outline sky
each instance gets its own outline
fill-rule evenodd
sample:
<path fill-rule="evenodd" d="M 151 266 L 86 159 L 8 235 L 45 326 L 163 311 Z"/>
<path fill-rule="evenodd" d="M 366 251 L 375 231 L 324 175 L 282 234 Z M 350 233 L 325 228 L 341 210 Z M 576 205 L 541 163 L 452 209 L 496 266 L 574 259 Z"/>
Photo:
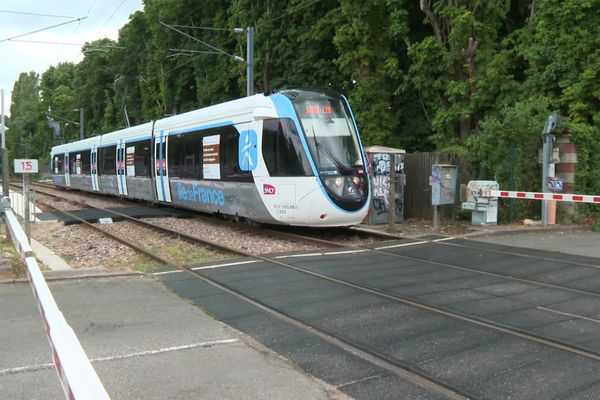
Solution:
<path fill-rule="evenodd" d="M 20 73 L 34 71 L 40 75 L 51 66 L 68 61 L 77 63 L 84 58 L 80 50 L 84 43 L 103 38 L 117 39 L 119 29 L 128 22 L 130 14 L 144 8 L 141 0 L 3 0 L 0 3 L 0 89 L 4 89 L 4 113 L 10 116 L 10 99 L 12 89 Z M 27 33 L 64 23 L 66 24 L 31 34 Z M 33 43 L 24 41 L 67 43 L 63 44 Z M 85 18 L 77 22 L 65 23 L 78 18 Z M 6 40 L 20 35 L 24 36 L 10 40 Z"/>

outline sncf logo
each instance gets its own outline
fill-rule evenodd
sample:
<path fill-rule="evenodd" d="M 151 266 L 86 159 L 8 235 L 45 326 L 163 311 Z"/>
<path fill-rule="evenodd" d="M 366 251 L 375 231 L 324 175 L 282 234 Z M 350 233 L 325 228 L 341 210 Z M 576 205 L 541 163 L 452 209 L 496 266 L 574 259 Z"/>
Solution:
<path fill-rule="evenodd" d="M 276 193 L 276 187 L 270 184 L 263 184 L 263 191 L 264 195 L 275 195 Z"/>

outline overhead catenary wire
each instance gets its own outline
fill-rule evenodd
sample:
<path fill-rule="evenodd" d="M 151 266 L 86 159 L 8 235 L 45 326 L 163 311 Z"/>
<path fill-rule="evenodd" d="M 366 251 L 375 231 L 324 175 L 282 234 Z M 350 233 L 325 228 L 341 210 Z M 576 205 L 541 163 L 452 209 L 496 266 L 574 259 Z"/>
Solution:
<path fill-rule="evenodd" d="M 72 20 L 50 26 L 33 31 L 18 35 L 0 40 L 0 43 L 4 42 L 9 41 L 37 33 L 58 27 L 73 23 L 75 22 L 79 22 L 83 20 L 89 18 L 87 17 L 81 17 Z"/>
<path fill-rule="evenodd" d="M 266 24 L 276 21 L 296 12 L 302 9 L 322 1 L 323 0 L 314 0 L 305 4 L 301 5 L 282 14 L 277 17 L 276 17 L 265 22 L 263 23 Z"/>
<path fill-rule="evenodd" d="M 125 0 L 122 0 L 120 3 L 112 13 L 107 19 L 104 23 L 101 28 L 97 31 L 95 36 L 99 36 L 97 35 L 105 28 L 108 23 L 113 17 L 116 13 L 122 6 L 124 4 Z"/>
<path fill-rule="evenodd" d="M 228 31 L 238 33 L 244 32 L 242 28 L 225 28 L 209 27 L 205 27 L 190 25 L 177 25 L 173 24 L 169 26 L 180 28 L 184 28 L 202 30 L 224 31 Z"/>
<path fill-rule="evenodd" d="M 219 53 L 219 54 L 226 55 L 240 62 L 246 62 L 243 58 L 233 55 L 222 50 L 190 35 L 176 28 L 172 25 L 169 25 L 161 21 L 159 21 L 160 24 L 176 32 L 213 50 Z"/>
<path fill-rule="evenodd" d="M 41 17 L 60 18 L 64 18 L 73 19 L 78 17 L 62 15 L 48 14 L 40 13 L 26 12 L 10 10 L 0 10 L 0 13 L 5 13 L 19 15 L 37 16 Z"/>

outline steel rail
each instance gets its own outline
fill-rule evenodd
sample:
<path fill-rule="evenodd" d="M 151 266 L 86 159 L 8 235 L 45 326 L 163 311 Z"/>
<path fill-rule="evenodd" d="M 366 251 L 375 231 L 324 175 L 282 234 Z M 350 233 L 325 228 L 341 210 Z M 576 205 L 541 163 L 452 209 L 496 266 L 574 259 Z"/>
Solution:
<path fill-rule="evenodd" d="M 269 256 L 257 255 L 240 250 L 231 248 L 212 241 L 185 234 L 132 217 L 117 213 L 131 220 L 173 235 L 182 235 L 181 237 L 192 242 L 205 244 L 223 251 L 237 254 L 249 258 L 259 259 L 268 263 L 275 264 L 299 272 L 375 295 L 390 300 L 405 304 L 474 325 L 537 343 L 591 359 L 600 362 L 600 354 L 587 350 L 566 342 L 547 338 L 519 328 L 480 317 L 454 311 L 444 307 L 387 291 L 379 288 L 375 288 L 336 278 L 287 263 Z M 337 245 L 351 249 L 372 251 L 407 259 L 421 261 L 453 268 L 471 271 L 471 269 L 437 262 L 423 260 L 416 258 L 399 255 L 391 252 L 379 251 L 365 247 L 345 245 L 330 241 L 331 246 Z M 533 281 L 481 271 L 473 270 L 482 274 L 517 280 L 532 283 Z M 545 286 L 566 290 L 583 292 L 576 289 L 562 287 L 549 284 L 539 283 Z M 328 243 L 328 241 L 319 239 L 319 242 Z M 290 237 L 301 236 L 290 233 Z"/>
<path fill-rule="evenodd" d="M 269 306 L 256 299 L 193 270 L 189 267 L 162 258 L 150 252 L 146 249 L 128 240 L 123 239 L 92 224 L 66 211 L 53 207 L 58 211 L 62 212 L 79 221 L 85 225 L 110 237 L 145 255 L 154 259 L 172 268 L 186 272 L 223 291 L 270 314 L 278 319 L 300 328 L 307 333 L 314 335 L 372 364 L 382 368 L 402 378 L 410 381 L 428 390 L 434 391 L 450 399 L 463 400 L 476 398 L 474 396 L 461 390 L 450 386 L 434 377 L 417 370 L 409 365 L 399 362 L 379 353 L 349 342 L 338 336 L 332 334 L 321 328 Z M 193 241 L 214 247 L 224 251 L 289 267 L 294 267 L 268 257 L 253 255 L 244 251 L 230 248 L 209 240 L 202 239 L 175 231 L 122 214 L 116 213 L 147 226 L 158 229 L 163 232 L 176 234 Z"/>
<path fill-rule="evenodd" d="M 600 293 L 583 289 L 576 288 L 529 278 L 522 278 L 514 275 L 480 270 L 472 267 L 458 265 L 416 257 L 404 255 L 381 249 L 356 245 L 333 242 L 329 242 L 330 247 L 335 245 L 351 249 L 356 249 L 383 254 L 398 258 L 414 261 L 418 261 L 453 269 L 471 272 L 481 275 L 497 277 L 518 282 L 531 284 L 556 289 L 563 290 L 579 294 L 588 295 L 596 297 L 600 297 Z M 479 250 L 483 252 L 489 251 L 494 253 L 514 255 L 527 257 L 527 255 L 490 249 L 482 248 L 474 246 L 473 247 L 455 243 L 448 243 L 448 241 L 427 240 L 423 239 L 415 243 L 415 245 L 424 244 L 435 244 Z M 545 261 L 558 261 L 569 264 L 593 268 L 600 269 L 600 265 L 584 264 L 552 258 L 532 256 L 528 257 Z M 396 239 L 407 239 L 401 237 L 395 236 Z M 320 239 L 326 245 L 328 241 Z M 301 237 L 303 235 L 294 235 Z"/>
<path fill-rule="evenodd" d="M 231 248 L 209 240 L 203 239 L 166 228 L 123 214 L 110 210 L 106 210 L 136 222 L 173 235 L 179 235 L 182 239 L 191 241 L 198 244 L 202 243 L 226 252 L 234 253 L 245 257 L 257 259 L 335 283 L 363 291 L 390 300 L 398 302 L 491 330 L 499 332 L 594 360 L 600 362 L 600 354 L 573 345 L 566 342 L 550 339 L 512 326 L 487 319 L 453 311 L 446 308 L 409 297 L 383 290 L 332 277 L 290 264 L 274 258 L 260 255 L 256 255 L 240 250 Z M 440 262 L 424 260 L 419 258 L 401 255 L 392 252 L 351 245 L 319 239 L 321 243 L 351 249 L 372 251 L 400 258 L 424 262 L 451 268 L 523 282 L 532 283 L 554 288 L 586 294 L 593 294 L 600 297 L 600 294 L 567 287 L 514 277 L 509 275 L 498 274 Z M 149 254 L 148 255 L 168 265 L 188 270 L 185 266 L 178 265 Z M 109 233 L 84 220 L 85 224 L 108 234 Z M 118 238 L 119 242 L 129 245 L 130 243 Z M 303 235 L 289 234 L 289 237 L 299 237 Z M 432 241 L 422 241 L 427 244 Z"/>

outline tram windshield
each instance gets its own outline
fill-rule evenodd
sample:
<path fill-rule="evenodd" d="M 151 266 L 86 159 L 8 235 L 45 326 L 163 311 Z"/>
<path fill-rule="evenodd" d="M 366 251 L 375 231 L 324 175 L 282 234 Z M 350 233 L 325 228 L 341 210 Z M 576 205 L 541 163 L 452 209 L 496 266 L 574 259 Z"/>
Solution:
<path fill-rule="evenodd" d="M 290 98 L 299 117 L 312 155 L 320 175 L 347 175 L 355 173 L 357 167 L 362 167 L 363 163 L 358 139 L 350 112 L 343 98 L 338 94 L 332 91 L 302 91 L 298 90 L 286 93 Z"/>

